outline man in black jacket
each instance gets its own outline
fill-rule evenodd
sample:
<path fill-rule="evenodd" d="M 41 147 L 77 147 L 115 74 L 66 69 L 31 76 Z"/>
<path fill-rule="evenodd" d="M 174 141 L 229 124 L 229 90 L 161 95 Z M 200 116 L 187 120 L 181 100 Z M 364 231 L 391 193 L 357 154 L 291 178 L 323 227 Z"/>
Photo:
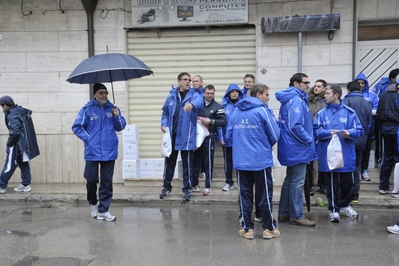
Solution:
<path fill-rule="evenodd" d="M 192 185 L 194 189 L 198 184 L 198 177 L 200 169 L 202 162 L 203 162 L 205 169 L 205 187 L 203 191 L 203 196 L 209 196 L 211 192 L 211 188 L 213 172 L 215 141 L 217 137 L 217 127 L 222 127 L 226 125 L 226 118 L 223 106 L 214 100 L 215 93 L 215 89 L 213 85 L 207 85 L 204 90 L 204 108 L 198 112 L 198 118 L 202 123 L 207 128 L 209 132 L 209 136 L 206 137 L 202 144 L 198 149 L 199 154 L 197 153 L 194 160 L 193 173 L 194 173 L 193 178 Z M 202 150 L 202 157 L 200 154 Z"/>
<path fill-rule="evenodd" d="M 383 143 L 383 150 L 384 148 L 383 158 L 380 170 L 380 179 L 379 194 L 392 194 L 392 189 L 389 188 L 389 180 L 391 173 L 392 168 L 394 164 L 399 162 L 399 153 L 398 148 L 397 135 L 399 123 L 399 95 L 398 90 L 395 84 L 391 84 L 386 91 L 382 93 L 379 99 L 379 104 L 377 110 L 376 118 L 382 125 L 381 131 L 382 135 Z"/>
<path fill-rule="evenodd" d="M 6 193 L 8 182 L 12 176 L 18 165 L 20 167 L 22 182 L 14 191 L 21 192 L 27 192 L 31 191 L 31 175 L 29 161 L 40 154 L 37 143 L 36 135 L 33 124 L 32 117 L 32 111 L 15 104 L 13 100 L 10 96 L 4 96 L 0 98 L 0 105 L 2 108 L 5 115 L 5 122 L 9 132 L 9 138 L 8 136 L 6 151 L 7 155 L 4 167 L 1 173 L 0 180 L 0 193 Z"/>
<path fill-rule="evenodd" d="M 361 174 L 361 167 L 363 151 L 366 146 L 368 131 L 370 127 L 372 118 L 372 108 L 371 103 L 364 99 L 361 90 L 361 86 L 357 82 L 353 81 L 347 84 L 348 93 L 343 100 L 343 103 L 355 110 L 356 114 L 360 121 L 364 130 L 364 135 L 354 140 L 355 144 L 356 156 L 356 171 L 354 175 L 355 180 L 353 180 L 353 188 L 351 196 L 351 202 L 357 202 L 359 198 L 360 184 Z"/>

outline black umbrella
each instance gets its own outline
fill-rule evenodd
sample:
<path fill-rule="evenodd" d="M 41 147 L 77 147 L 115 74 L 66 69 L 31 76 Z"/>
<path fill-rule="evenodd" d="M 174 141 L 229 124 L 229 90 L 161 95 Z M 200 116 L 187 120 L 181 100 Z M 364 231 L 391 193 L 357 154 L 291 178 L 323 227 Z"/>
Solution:
<path fill-rule="evenodd" d="M 153 71 L 139 59 L 131 55 L 120 53 L 107 53 L 90 57 L 81 62 L 73 71 L 68 78 L 67 81 L 71 83 L 87 84 L 104 83 L 111 83 L 113 99 L 114 104 L 115 102 L 114 91 L 112 82 L 117 81 L 126 81 L 130 79 L 141 78 L 141 77 L 153 74 Z"/>
<path fill-rule="evenodd" d="M 308 219 L 310 219 L 310 210 L 311 206 L 310 197 L 310 193 L 312 185 L 313 175 L 313 168 L 312 166 L 313 162 L 307 164 L 305 180 L 304 186 L 304 190 L 305 200 L 308 212 Z"/>

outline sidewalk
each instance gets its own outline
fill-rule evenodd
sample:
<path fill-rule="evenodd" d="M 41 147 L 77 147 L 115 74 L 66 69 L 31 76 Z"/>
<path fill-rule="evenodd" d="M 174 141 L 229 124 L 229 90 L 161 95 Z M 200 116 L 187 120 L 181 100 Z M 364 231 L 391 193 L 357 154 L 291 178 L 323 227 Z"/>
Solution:
<path fill-rule="evenodd" d="M 237 188 L 231 191 L 225 192 L 218 188 L 213 189 L 211 196 L 203 196 L 201 192 L 197 193 L 192 193 L 192 199 L 188 202 L 183 202 L 182 195 L 180 187 L 174 187 L 171 194 L 165 200 L 158 199 L 162 188 L 153 186 L 124 186 L 124 184 L 114 184 L 113 204 L 141 205 L 180 204 L 185 203 L 197 205 L 236 205 L 238 198 L 238 192 Z M 87 204 L 85 184 L 81 183 L 77 184 L 41 184 L 33 183 L 31 192 L 16 192 L 12 189 L 20 184 L 10 183 L 5 194 L 0 194 L 0 202 L 13 202 L 42 203 L 60 202 L 82 204 Z M 360 197 L 359 202 L 354 204 L 355 207 L 386 208 L 386 209 L 399 208 L 399 199 L 390 197 L 392 195 L 380 195 L 377 190 L 373 191 L 366 190 L 360 192 Z M 273 203 L 278 204 L 280 197 L 280 186 L 275 186 L 274 189 Z M 325 195 L 317 193 L 311 197 L 311 203 L 314 207 L 316 199 L 325 199 Z"/>

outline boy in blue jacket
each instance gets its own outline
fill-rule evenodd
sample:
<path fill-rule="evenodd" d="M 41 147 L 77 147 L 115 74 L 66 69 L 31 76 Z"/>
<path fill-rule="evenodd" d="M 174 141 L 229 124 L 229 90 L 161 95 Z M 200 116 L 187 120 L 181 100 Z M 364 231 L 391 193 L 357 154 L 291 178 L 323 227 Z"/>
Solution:
<path fill-rule="evenodd" d="M 355 111 L 341 102 L 342 90 L 337 84 L 327 86 L 325 97 L 326 106 L 316 114 L 313 125 L 316 139 L 317 139 L 317 148 L 319 167 L 320 171 L 326 172 L 326 185 L 328 204 L 328 208 L 330 211 L 330 222 L 340 222 L 340 213 L 346 215 L 351 218 L 357 218 L 359 214 L 350 206 L 352 188 L 356 166 L 356 156 L 354 139 L 358 138 L 364 134 L 364 130 L 357 116 Z M 344 167 L 332 170 L 328 168 L 327 148 L 334 134 L 338 135 L 342 146 L 343 161 Z"/>

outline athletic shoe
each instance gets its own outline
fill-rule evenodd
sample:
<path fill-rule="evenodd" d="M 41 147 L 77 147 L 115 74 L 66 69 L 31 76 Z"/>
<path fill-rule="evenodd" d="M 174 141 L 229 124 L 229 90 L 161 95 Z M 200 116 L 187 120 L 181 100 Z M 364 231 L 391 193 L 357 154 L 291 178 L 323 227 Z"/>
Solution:
<path fill-rule="evenodd" d="M 226 183 L 222 189 L 222 191 L 229 191 L 234 189 L 234 186 L 232 185 L 230 185 Z"/>
<path fill-rule="evenodd" d="M 386 194 L 392 194 L 393 189 L 388 189 L 386 190 L 379 190 L 379 194 L 385 195 Z"/>
<path fill-rule="evenodd" d="M 91 209 L 91 216 L 92 218 L 96 218 L 98 214 L 98 207 L 99 203 L 98 201 L 96 205 L 90 205 Z"/>
<path fill-rule="evenodd" d="M 263 238 L 265 239 L 269 239 L 276 238 L 280 236 L 280 231 L 278 229 L 272 230 L 265 229 L 263 232 Z"/>
<path fill-rule="evenodd" d="M 21 183 L 18 187 L 14 188 L 14 191 L 19 192 L 30 192 L 31 190 L 31 186 L 29 185 L 25 186 L 22 184 Z"/>
<path fill-rule="evenodd" d="M 290 221 L 290 219 L 289 215 L 285 215 L 283 216 L 279 215 L 278 217 L 278 221 L 281 222 L 286 222 Z"/>
<path fill-rule="evenodd" d="M 159 199 L 163 199 L 168 197 L 167 196 L 171 193 L 171 190 L 164 188 L 163 189 L 159 197 L 161 198 Z"/>
<path fill-rule="evenodd" d="M 191 192 L 200 192 L 201 190 L 200 186 L 198 185 L 196 186 L 192 188 L 191 187 Z"/>
<path fill-rule="evenodd" d="M 6 193 L 6 188 L 1 188 L 0 186 L 0 194 L 2 194 Z"/>
<path fill-rule="evenodd" d="M 203 179 L 206 179 L 206 175 L 204 171 L 203 173 L 201 173 Z"/>
<path fill-rule="evenodd" d="M 350 218 L 355 218 L 355 220 L 358 216 L 358 213 L 353 209 L 351 205 L 347 205 L 349 206 L 340 209 L 340 213 L 345 215 L 349 217 Z"/>
<path fill-rule="evenodd" d="M 330 222 L 337 223 L 340 221 L 340 217 L 339 213 L 335 212 L 331 212 L 333 213 L 330 213 Z"/>
<path fill-rule="evenodd" d="M 399 226 L 396 224 L 392 226 L 388 226 L 387 228 L 388 232 L 395 234 L 399 234 Z"/>
<path fill-rule="evenodd" d="M 317 187 L 316 190 L 316 192 L 326 195 L 326 191 L 325 188 L 323 188 Z"/>
<path fill-rule="evenodd" d="M 307 227 L 315 227 L 315 222 L 308 219 L 302 218 L 303 219 L 292 220 L 291 219 L 290 224 L 295 225 Z"/>
<path fill-rule="evenodd" d="M 361 177 L 361 180 L 367 181 L 371 181 L 370 177 L 368 173 L 368 170 L 363 170 Z"/>
<path fill-rule="evenodd" d="M 253 229 L 249 229 L 248 231 L 243 230 L 245 229 L 240 229 L 239 231 L 239 235 L 247 239 L 252 239 L 254 238 Z"/>
<path fill-rule="evenodd" d="M 115 221 L 116 219 L 117 218 L 109 213 L 111 212 L 107 212 L 103 213 L 98 213 L 97 218 L 99 220 L 111 221 Z"/>
<path fill-rule="evenodd" d="M 205 188 L 203 191 L 203 196 L 210 196 L 211 193 L 211 189 L 209 188 Z"/>
<path fill-rule="evenodd" d="M 351 203 L 358 203 L 358 199 L 353 199 L 352 198 Z"/>
<path fill-rule="evenodd" d="M 262 222 L 262 218 L 260 217 L 256 217 L 255 215 L 254 221 L 257 222 Z"/>
<path fill-rule="evenodd" d="M 191 198 L 191 194 L 189 190 L 187 190 L 183 192 L 183 198 L 185 201 L 189 201 Z"/>

